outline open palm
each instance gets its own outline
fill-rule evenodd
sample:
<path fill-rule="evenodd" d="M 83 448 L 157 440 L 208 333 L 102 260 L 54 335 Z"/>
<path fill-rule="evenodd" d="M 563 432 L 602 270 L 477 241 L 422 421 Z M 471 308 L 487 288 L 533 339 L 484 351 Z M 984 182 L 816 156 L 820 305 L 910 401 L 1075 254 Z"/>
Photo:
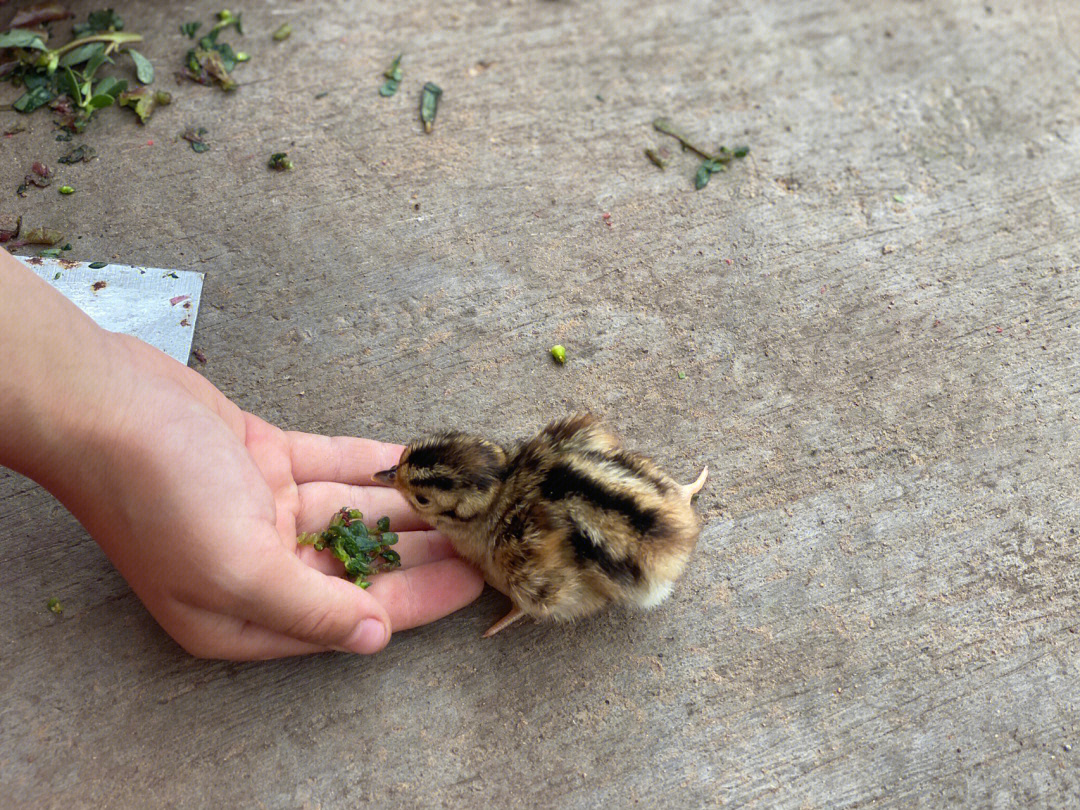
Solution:
<path fill-rule="evenodd" d="M 60 497 L 91 533 L 163 628 L 193 655 L 238 659 L 277 657 L 333 649 L 370 653 L 382 648 L 392 632 L 435 620 L 473 601 L 484 585 L 478 573 L 454 556 L 448 541 L 425 527 L 396 492 L 373 484 L 371 474 L 396 463 L 402 447 L 367 440 L 285 432 L 238 408 L 201 376 L 137 340 L 117 336 L 117 367 L 126 371 L 109 386 L 112 408 L 97 431 L 100 460 L 85 476 L 93 480 Z M 372 525 L 385 514 L 398 534 L 402 569 L 376 576 L 367 591 L 340 577 L 342 565 L 328 553 L 296 545 L 297 533 L 324 529 L 334 512 L 344 506 L 360 509 Z"/>

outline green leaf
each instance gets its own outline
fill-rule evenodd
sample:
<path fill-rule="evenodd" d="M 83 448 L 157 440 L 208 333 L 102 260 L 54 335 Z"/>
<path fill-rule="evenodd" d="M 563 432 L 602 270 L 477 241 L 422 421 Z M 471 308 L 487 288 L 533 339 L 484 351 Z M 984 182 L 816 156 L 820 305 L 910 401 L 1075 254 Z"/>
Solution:
<path fill-rule="evenodd" d="M 72 29 L 72 36 L 77 39 L 97 33 L 109 31 L 122 31 L 124 27 L 123 19 L 110 8 L 93 12 L 89 14 L 87 23 L 74 25 Z"/>
<path fill-rule="evenodd" d="M 58 84 L 60 89 L 70 97 L 76 106 L 83 107 L 83 97 L 76 79 L 71 69 L 65 66 L 59 74 L 59 79 Z"/>
<path fill-rule="evenodd" d="M 696 172 L 694 181 L 695 189 L 700 190 L 706 186 L 711 178 L 711 173 L 705 164 L 702 164 Z"/>
<path fill-rule="evenodd" d="M 390 522 L 389 517 L 385 516 L 379 520 L 376 525 L 377 530 L 381 533 L 388 532 L 390 527 Z"/>
<path fill-rule="evenodd" d="M 92 262 L 87 266 L 91 269 L 100 269 L 107 266 L 107 262 Z"/>
<path fill-rule="evenodd" d="M 749 146 L 739 146 L 734 148 L 733 155 L 736 158 L 744 158 L 748 154 L 750 150 Z"/>
<path fill-rule="evenodd" d="M 83 75 L 88 79 L 92 79 L 97 70 L 105 63 L 113 64 L 112 59 L 105 55 L 104 43 L 96 43 L 98 50 L 88 60 L 83 69 Z"/>
<path fill-rule="evenodd" d="M 143 84 L 151 84 L 154 80 L 154 68 L 150 60 L 134 49 L 129 49 L 127 52 L 134 61 L 138 81 Z"/>
<path fill-rule="evenodd" d="M 72 67 L 88 61 L 97 53 L 104 55 L 104 43 L 98 42 L 94 42 L 80 46 L 69 51 L 62 56 L 59 61 L 59 66 L 64 67 Z"/>
<path fill-rule="evenodd" d="M 17 111 L 23 113 L 29 113 L 50 102 L 55 98 L 55 94 L 46 86 L 42 85 L 28 91 L 14 102 L 11 106 Z"/>
<path fill-rule="evenodd" d="M 122 79 L 119 80 L 113 77 L 104 77 L 97 85 L 93 93 L 94 96 L 107 95 L 114 99 L 127 88 L 128 82 Z"/>
<path fill-rule="evenodd" d="M 197 21 L 181 24 L 180 29 L 181 33 L 186 35 L 193 40 L 197 31 L 201 26 L 202 22 Z"/>
<path fill-rule="evenodd" d="M 284 23 L 272 35 L 273 40 L 280 42 L 288 38 L 292 33 L 292 26 L 288 23 Z"/>
<path fill-rule="evenodd" d="M 17 48 L 47 50 L 47 48 L 39 35 L 32 31 L 21 29 L 14 29 L 0 35 L 0 49 L 13 48 Z"/>
<path fill-rule="evenodd" d="M 421 119 L 424 125 L 425 132 L 429 133 L 432 131 L 442 90 L 439 86 L 431 82 L 427 82 L 424 86 L 422 91 L 421 106 Z"/>
<path fill-rule="evenodd" d="M 39 255 L 44 258 L 59 258 L 61 254 L 61 249 L 57 248 L 49 248 L 51 249 L 42 250 Z M 50 611 L 54 608 L 50 607 Z M 59 612 L 58 610 L 53 612 Z"/>
<path fill-rule="evenodd" d="M 107 107 L 112 105 L 115 103 L 115 99 L 112 95 L 104 94 L 100 94 L 92 96 L 87 102 L 85 106 L 91 110 L 95 110 Z"/>

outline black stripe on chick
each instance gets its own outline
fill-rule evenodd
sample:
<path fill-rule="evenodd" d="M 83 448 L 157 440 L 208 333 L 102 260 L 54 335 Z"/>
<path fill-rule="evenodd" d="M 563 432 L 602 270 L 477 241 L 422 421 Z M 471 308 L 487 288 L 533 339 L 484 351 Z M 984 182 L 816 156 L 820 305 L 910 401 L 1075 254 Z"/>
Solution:
<path fill-rule="evenodd" d="M 605 548 L 595 543 L 577 524 L 573 522 L 568 540 L 579 563 L 591 562 L 596 563 L 603 572 L 613 579 L 631 579 L 636 581 L 641 578 L 642 572 L 637 563 L 630 559 L 622 560 L 617 560 L 612 557 Z"/>
<path fill-rule="evenodd" d="M 566 464 L 557 464 L 548 471 L 541 485 L 541 491 L 546 500 L 557 501 L 572 497 L 580 497 L 605 510 L 619 512 L 626 518 L 637 532 L 643 535 L 647 534 L 656 526 L 657 514 L 653 509 L 644 509 L 631 497 L 608 490 L 593 480 Z"/>

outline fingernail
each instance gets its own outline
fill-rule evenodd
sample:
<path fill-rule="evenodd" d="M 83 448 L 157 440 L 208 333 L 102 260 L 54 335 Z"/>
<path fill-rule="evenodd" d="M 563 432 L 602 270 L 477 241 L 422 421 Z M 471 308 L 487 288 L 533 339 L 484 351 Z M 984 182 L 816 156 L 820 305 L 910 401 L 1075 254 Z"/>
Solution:
<path fill-rule="evenodd" d="M 351 652 L 362 654 L 369 654 L 379 651 L 386 643 L 388 634 L 385 625 L 377 619 L 370 618 L 361 621 L 344 645 L 345 649 Z"/>

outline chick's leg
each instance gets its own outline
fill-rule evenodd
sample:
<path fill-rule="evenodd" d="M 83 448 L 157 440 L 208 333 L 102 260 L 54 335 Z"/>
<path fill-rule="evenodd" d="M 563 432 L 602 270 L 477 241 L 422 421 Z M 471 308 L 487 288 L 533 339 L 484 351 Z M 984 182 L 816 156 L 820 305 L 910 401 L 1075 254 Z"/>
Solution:
<path fill-rule="evenodd" d="M 681 486 L 685 498 L 689 500 L 703 488 L 708 475 L 708 468 L 704 467 L 697 479 L 693 483 Z"/>
<path fill-rule="evenodd" d="M 484 639 L 492 636 L 524 616 L 526 614 L 519 608 L 515 605 L 505 616 L 489 628 L 483 635 Z"/>

